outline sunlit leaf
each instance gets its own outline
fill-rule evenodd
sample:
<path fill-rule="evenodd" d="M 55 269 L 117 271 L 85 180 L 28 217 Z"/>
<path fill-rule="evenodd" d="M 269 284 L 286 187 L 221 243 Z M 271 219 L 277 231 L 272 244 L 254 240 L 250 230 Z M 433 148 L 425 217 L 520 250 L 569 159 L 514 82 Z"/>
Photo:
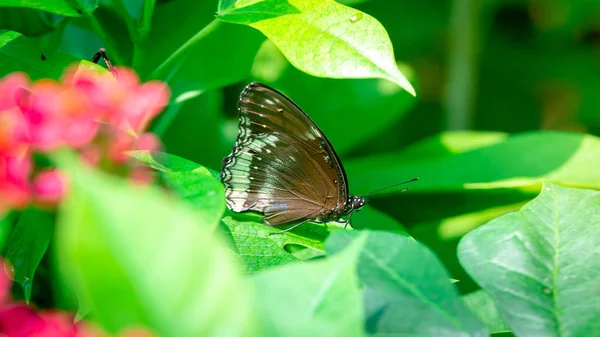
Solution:
<path fill-rule="evenodd" d="M 487 336 L 486 330 L 483 326 L 463 304 L 447 272 L 436 256 L 427 248 L 413 239 L 393 232 L 365 231 L 334 231 L 325 245 L 328 252 L 336 252 L 347 246 L 360 235 L 368 235 L 357 266 L 359 279 L 364 290 L 364 296 L 366 316 L 366 330 L 370 335 L 383 336 L 407 335 L 416 336 Z"/>
<path fill-rule="evenodd" d="M 422 192 L 442 192 L 459 191 L 467 189 L 489 189 L 516 188 L 528 191 L 538 191 L 541 185 L 541 178 L 571 186 L 596 188 L 600 188 L 600 171 L 595 168 L 600 166 L 600 140 L 595 136 L 575 133 L 538 131 L 509 136 L 506 140 L 465 152 L 420 160 L 402 161 L 402 153 L 365 157 L 352 161 L 346 161 L 345 165 L 353 187 L 357 190 L 368 191 L 395 181 L 399 182 L 412 177 L 420 177 L 419 181 L 410 185 L 411 193 Z"/>
<path fill-rule="evenodd" d="M 310 223 L 306 223 L 292 231 L 276 235 L 272 235 L 272 233 L 279 232 L 283 229 L 264 225 L 258 215 L 236 215 L 235 218 L 228 216 L 224 217 L 222 221 L 232 241 L 236 253 L 246 266 L 248 271 L 256 271 L 296 261 L 300 259 L 284 249 L 286 245 L 295 245 L 304 247 L 313 252 L 311 256 L 316 256 L 324 254 L 323 242 L 328 233 L 327 229 L 322 225 L 318 225 Z"/>
<path fill-rule="evenodd" d="M 600 249 L 600 192 L 588 190 L 569 188 L 545 182 L 541 194 L 519 211 L 504 215 L 469 233 L 461 241 L 459 248 L 459 258 L 466 270 L 494 300 L 501 317 L 518 336 L 592 336 L 600 334 Z"/>
<path fill-rule="evenodd" d="M 299 69 L 314 76 L 336 78 L 385 78 L 395 83 L 410 93 L 415 94 L 413 87 L 396 65 L 392 45 L 385 29 L 376 19 L 369 15 L 331 0 L 276 0 L 266 1 L 240 0 L 234 3 L 221 4 L 218 14 L 220 19 L 227 22 L 249 25 L 261 31 L 278 47 L 292 64 Z"/>

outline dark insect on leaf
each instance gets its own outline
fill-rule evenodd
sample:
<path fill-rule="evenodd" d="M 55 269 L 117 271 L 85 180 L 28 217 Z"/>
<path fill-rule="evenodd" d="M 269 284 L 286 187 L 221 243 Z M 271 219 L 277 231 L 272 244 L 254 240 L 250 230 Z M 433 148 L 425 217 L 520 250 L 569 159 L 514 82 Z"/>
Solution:
<path fill-rule="evenodd" d="M 264 214 L 263 221 L 270 226 L 295 224 L 290 230 L 307 221 L 324 222 L 337 221 L 343 216 L 348 215 L 364 206 L 367 201 L 364 197 L 349 195 L 347 177 L 340 160 L 326 137 L 311 119 L 299 107 L 283 94 L 265 85 L 255 82 L 248 85 L 241 94 L 238 104 L 240 116 L 238 137 L 231 154 L 223 159 L 221 178 L 225 186 L 227 203 L 228 208 L 236 212 L 257 211 Z"/>
<path fill-rule="evenodd" d="M 44 61 L 46 60 L 46 56 L 43 54 L 41 54 L 41 60 Z"/>

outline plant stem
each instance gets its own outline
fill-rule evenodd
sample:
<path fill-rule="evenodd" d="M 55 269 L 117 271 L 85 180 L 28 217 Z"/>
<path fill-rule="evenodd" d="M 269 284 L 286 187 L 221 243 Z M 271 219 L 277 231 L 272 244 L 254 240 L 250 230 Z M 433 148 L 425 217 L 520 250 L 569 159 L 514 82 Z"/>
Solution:
<path fill-rule="evenodd" d="M 183 55 L 191 46 L 205 37 L 216 29 L 221 23 L 220 19 L 215 19 L 206 26 L 182 45 L 161 64 L 154 70 L 150 77 L 156 79 L 158 79 L 164 76 L 164 72 L 176 61 L 183 56 Z"/>
<path fill-rule="evenodd" d="M 475 104 L 478 60 L 481 5 L 481 0 L 454 0 L 452 6 L 450 28 L 450 46 L 448 66 L 448 73 L 444 103 L 447 112 L 446 129 L 451 130 L 469 130 L 472 126 L 472 117 Z"/>

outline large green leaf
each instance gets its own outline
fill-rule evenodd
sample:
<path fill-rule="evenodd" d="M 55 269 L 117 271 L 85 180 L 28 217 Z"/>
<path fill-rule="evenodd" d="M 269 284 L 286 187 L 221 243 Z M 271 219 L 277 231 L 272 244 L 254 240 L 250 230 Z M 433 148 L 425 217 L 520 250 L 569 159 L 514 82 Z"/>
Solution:
<path fill-rule="evenodd" d="M 358 235 L 367 235 L 367 240 L 362 251 L 358 264 L 359 279 L 364 289 L 364 296 L 366 315 L 366 329 L 369 334 L 379 336 L 398 336 L 402 335 L 439 337 L 444 336 L 487 336 L 486 330 L 483 326 L 463 304 L 446 271 L 435 255 L 423 245 L 403 235 L 391 232 L 365 231 L 334 231 L 326 243 L 327 252 L 338 251 L 351 243 Z"/>
<path fill-rule="evenodd" d="M 286 245 L 293 245 L 302 247 L 308 251 L 302 251 L 303 257 L 314 257 L 324 255 L 323 243 L 329 231 L 323 226 L 311 223 L 306 223 L 292 231 L 276 235 L 271 235 L 275 232 L 279 232 L 283 229 L 264 225 L 258 215 L 234 215 L 230 212 L 231 216 L 225 216 L 222 221 L 225 229 L 229 234 L 236 253 L 249 271 L 256 271 L 300 260 L 300 258 L 285 250 Z"/>
<path fill-rule="evenodd" d="M 257 274 L 253 279 L 259 299 L 258 314 L 269 328 L 268 333 L 273 336 L 287 336 L 358 337 L 364 335 L 363 312 L 356 270 L 356 263 L 364 242 L 365 236 L 359 236 L 349 247 L 340 253 L 322 260 L 279 267 Z"/>
<path fill-rule="evenodd" d="M 466 189 L 485 189 L 518 188 L 529 191 L 539 190 L 541 177 L 572 186 L 600 188 L 600 170 L 594 169 L 600 165 L 600 141 L 597 137 L 583 134 L 563 132 L 545 132 L 541 131 L 514 135 L 503 141 L 457 154 L 421 160 L 404 161 L 402 154 L 393 154 L 379 155 L 346 162 L 346 168 L 352 185 L 355 191 L 368 191 L 413 177 L 420 177 L 420 181 L 410 185 L 412 192 L 441 192 L 460 191 Z"/>
<path fill-rule="evenodd" d="M 600 198 L 600 192 L 563 187 L 545 182 L 541 194 L 519 211 L 502 216 L 466 235 L 459 244 L 459 257 L 467 272 L 492 296 L 502 318 L 518 336 L 600 336 L 600 311 L 598 286 L 600 282 Z"/>
<path fill-rule="evenodd" d="M 99 0 L 30 0 L 26 1 L 20 0 L 0 0 L 0 7 L 23 7 L 41 10 L 65 16 L 79 16 L 83 13 L 92 13 L 97 8 Z"/>
<path fill-rule="evenodd" d="M 137 188 L 126 181 L 88 170 L 63 159 L 61 168 L 67 172 L 71 180 L 71 191 L 61 206 L 58 224 L 58 249 L 63 278 L 73 286 L 81 300 L 89 306 L 92 317 L 111 333 L 136 325 L 145 325 L 161 336 L 254 336 L 255 327 L 250 305 L 251 293 L 244 284 L 230 255 L 208 223 L 203 223 L 187 205 L 168 197 L 155 187 Z"/>
<path fill-rule="evenodd" d="M 16 225 L 12 231 L 4 249 L 4 256 L 11 264 L 14 271 L 14 280 L 22 287 L 25 300 L 29 302 L 31 294 L 34 275 L 36 270 L 47 250 L 52 237 L 54 234 L 54 220 L 51 214 L 32 208 L 22 212 Z"/>
<path fill-rule="evenodd" d="M 331 0 L 273 0 L 267 1 L 239 0 L 234 3 L 230 1 L 221 1 L 218 14 L 220 19 L 227 22 L 249 25 L 259 30 L 271 40 L 294 66 L 303 71 L 314 76 L 336 78 L 371 78 L 375 77 L 388 79 L 414 95 L 414 88 L 397 67 L 391 42 L 384 28 L 376 19 L 369 15 Z"/>

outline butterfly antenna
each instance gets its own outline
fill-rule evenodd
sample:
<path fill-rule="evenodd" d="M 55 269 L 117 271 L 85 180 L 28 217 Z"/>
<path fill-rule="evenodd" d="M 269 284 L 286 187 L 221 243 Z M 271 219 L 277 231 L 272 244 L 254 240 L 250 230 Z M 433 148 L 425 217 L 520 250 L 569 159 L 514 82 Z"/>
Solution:
<path fill-rule="evenodd" d="M 401 190 L 383 194 L 377 194 L 377 193 L 382 191 L 388 189 L 401 185 L 409 183 L 416 181 L 420 180 L 418 179 L 420 178 L 416 177 L 409 180 L 395 184 L 370 192 L 363 196 L 363 198 L 369 198 L 375 196 L 384 196 L 391 195 L 407 191 L 410 189 L 406 188 L 405 188 Z"/>
<path fill-rule="evenodd" d="M 116 77 L 118 77 L 118 72 L 115 66 L 113 66 L 106 53 L 106 49 L 104 48 L 100 48 L 98 52 L 93 56 L 91 61 L 95 63 L 98 63 L 101 57 L 103 59 L 109 71 Z"/>

